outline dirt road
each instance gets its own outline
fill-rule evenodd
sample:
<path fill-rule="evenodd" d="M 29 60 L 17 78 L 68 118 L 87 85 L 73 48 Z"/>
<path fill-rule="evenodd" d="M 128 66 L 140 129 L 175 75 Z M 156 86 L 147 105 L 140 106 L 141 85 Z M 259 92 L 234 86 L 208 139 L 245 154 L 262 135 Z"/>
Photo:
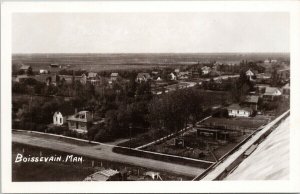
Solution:
<path fill-rule="evenodd" d="M 193 177 L 203 172 L 205 169 L 176 164 L 161 161 L 150 159 L 120 154 L 112 151 L 112 146 L 106 145 L 100 145 L 86 144 L 86 145 L 71 143 L 61 138 L 50 138 L 46 135 L 36 135 L 32 133 L 27 132 L 13 131 L 12 136 L 12 141 L 18 143 L 49 149 L 80 155 L 97 159 L 125 163 L 129 164 L 148 168 L 160 171 L 162 171 Z"/>

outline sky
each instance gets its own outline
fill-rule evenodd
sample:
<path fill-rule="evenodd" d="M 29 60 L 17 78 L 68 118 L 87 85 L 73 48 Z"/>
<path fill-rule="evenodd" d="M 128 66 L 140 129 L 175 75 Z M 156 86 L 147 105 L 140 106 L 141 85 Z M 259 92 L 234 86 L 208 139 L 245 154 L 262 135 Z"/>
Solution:
<path fill-rule="evenodd" d="M 14 13 L 12 17 L 12 52 L 15 53 L 206 53 L 229 52 L 289 52 L 289 13 L 274 13 L 270 12 L 260 13 L 253 12 L 247 13 L 222 13 L 218 12 L 216 13 Z"/>

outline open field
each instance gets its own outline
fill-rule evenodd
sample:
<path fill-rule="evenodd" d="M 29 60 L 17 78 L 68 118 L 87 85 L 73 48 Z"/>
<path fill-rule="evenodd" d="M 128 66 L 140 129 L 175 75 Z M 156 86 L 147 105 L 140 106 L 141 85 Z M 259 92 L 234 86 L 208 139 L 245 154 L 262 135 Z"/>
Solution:
<path fill-rule="evenodd" d="M 220 118 L 212 117 L 206 120 L 203 123 L 199 124 L 208 127 L 219 127 L 231 129 L 238 129 L 236 130 L 245 129 L 255 129 L 266 123 L 273 118 L 265 116 L 264 116 L 260 116 L 245 118 L 238 117 L 232 118 Z"/>
<path fill-rule="evenodd" d="M 195 64 L 215 61 L 226 62 L 233 62 L 238 63 L 242 60 L 264 60 L 269 57 L 279 60 L 289 60 L 289 53 L 206 53 L 188 53 L 184 54 L 178 53 L 169 54 L 165 53 L 166 54 L 14 54 L 12 57 L 12 64 L 17 64 L 21 63 L 31 65 L 34 70 L 49 68 L 50 63 L 57 63 L 63 67 L 68 65 L 68 69 L 84 69 L 88 71 L 105 71 L 116 70 L 147 69 L 157 67 L 165 67 L 170 66 L 174 67 L 184 65 L 191 65 Z M 51 68 L 52 72 L 60 69 L 58 68 Z"/>

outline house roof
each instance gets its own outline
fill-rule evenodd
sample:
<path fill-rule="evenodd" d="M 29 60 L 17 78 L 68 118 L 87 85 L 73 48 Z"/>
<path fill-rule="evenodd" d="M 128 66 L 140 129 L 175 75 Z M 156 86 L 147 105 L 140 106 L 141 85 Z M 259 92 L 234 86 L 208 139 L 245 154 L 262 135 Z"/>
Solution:
<path fill-rule="evenodd" d="M 28 70 L 30 66 L 28 65 L 22 65 L 20 68 L 20 70 Z"/>
<path fill-rule="evenodd" d="M 248 107 L 242 107 L 238 104 L 232 104 L 226 108 L 229 110 L 241 110 L 250 111 L 248 112 L 252 111 L 252 109 Z"/>
<path fill-rule="evenodd" d="M 137 78 L 141 78 L 150 79 L 151 77 L 149 73 L 138 73 Z"/>
<path fill-rule="evenodd" d="M 89 72 L 88 74 L 88 78 L 94 78 L 98 76 L 98 74 L 94 72 Z"/>
<path fill-rule="evenodd" d="M 266 95 L 274 95 L 275 93 L 279 91 L 280 93 L 280 91 L 278 88 L 274 87 L 266 87 L 265 94 Z"/>
<path fill-rule="evenodd" d="M 288 83 L 284 85 L 283 88 L 286 89 L 290 89 L 290 83 Z"/>
<path fill-rule="evenodd" d="M 244 100 L 243 101 L 243 102 L 252 103 L 258 103 L 259 97 L 260 96 L 251 95 L 247 95 L 249 96 L 246 96 Z"/>
<path fill-rule="evenodd" d="M 91 175 L 90 175 L 83 180 L 87 181 L 107 181 L 110 177 L 115 175 L 119 173 L 118 171 L 110 169 L 106 169 L 106 170 L 99 171 Z"/>
<path fill-rule="evenodd" d="M 72 121 L 87 122 L 88 122 L 87 118 L 86 116 L 89 111 L 81 111 L 77 113 L 76 114 L 71 116 L 71 117 L 68 118 L 68 120 Z"/>
<path fill-rule="evenodd" d="M 205 66 L 200 69 L 202 70 L 211 70 L 211 68 L 207 66 Z"/>
<path fill-rule="evenodd" d="M 120 75 L 117 73 L 111 73 L 111 77 L 116 77 Z"/>

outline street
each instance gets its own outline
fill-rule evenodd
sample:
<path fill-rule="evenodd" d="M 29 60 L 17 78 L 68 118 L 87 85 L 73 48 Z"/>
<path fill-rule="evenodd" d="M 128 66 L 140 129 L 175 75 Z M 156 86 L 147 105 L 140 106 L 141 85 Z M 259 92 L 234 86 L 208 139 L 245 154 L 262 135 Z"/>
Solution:
<path fill-rule="evenodd" d="M 123 163 L 134 165 L 156 170 L 193 177 L 202 173 L 205 169 L 176 164 L 150 159 L 131 156 L 119 154 L 112 151 L 113 146 L 103 144 L 99 145 L 87 144 L 83 146 L 81 142 L 77 145 L 73 143 L 70 143 L 61 138 L 50 138 L 46 135 L 39 135 L 37 136 L 32 133 L 20 131 L 12 131 L 12 141 L 16 143 L 27 144 L 25 145 L 36 146 L 43 148 L 55 150 L 84 156 L 101 160 L 105 160 Z"/>

